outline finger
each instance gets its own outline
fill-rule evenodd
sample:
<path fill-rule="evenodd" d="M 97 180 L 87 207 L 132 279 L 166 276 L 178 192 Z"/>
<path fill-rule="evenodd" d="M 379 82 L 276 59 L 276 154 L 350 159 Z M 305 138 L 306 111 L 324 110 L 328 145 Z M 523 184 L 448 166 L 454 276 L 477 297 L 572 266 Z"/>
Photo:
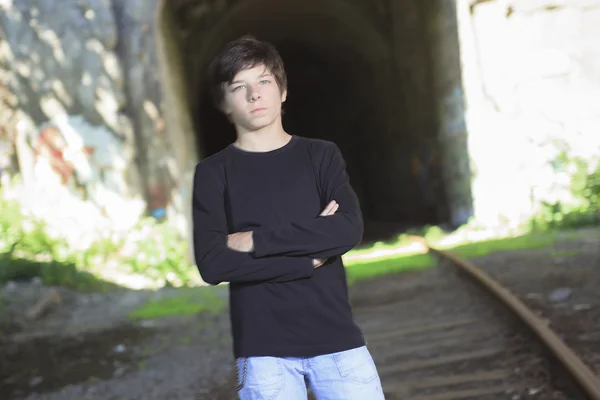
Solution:
<path fill-rule="evenodd" d="M 335 205 L 335 201 L 331 201 L 325 208 L 321 213 L 320 215 L 323 216 L 329 215 L 328 214 L 333 206 Z"/>
<path fill-rule="evenodd" d="M 335 201 L 331 201 L 327 206 L 325 210 L 325 215 L 328 215 L 335 206 L 336 202 Z"/>
<path fill-rule="evenodd" d="M 331 204 L 327 213 L 327 215 L 330 215 L 334 213 L 336 208 L 338 205 L 336 201 L 335 200 L 330 203 Z"/>
<path fill-rule="evenodd" d="M 334 215 L 338 209 L 339 208 L 339 204 L 335 203 L 332 208 L 328 211 L 327 216 Z"/>

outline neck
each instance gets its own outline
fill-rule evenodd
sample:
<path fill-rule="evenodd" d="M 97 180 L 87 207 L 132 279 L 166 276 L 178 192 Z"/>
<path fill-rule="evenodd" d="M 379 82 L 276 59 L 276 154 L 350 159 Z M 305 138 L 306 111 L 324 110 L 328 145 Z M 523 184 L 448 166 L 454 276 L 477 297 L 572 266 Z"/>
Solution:
<path fill-rule="evenodd" d="M 258 130 L 246 131 L 239 129 L 237 131 L 237 137 L 234 145 L 242 150 L 254 152 L 265 152 L 275 150 L 283 146 L 288 143 L 291 137 L 283 128 L 280 118 L 277 118 L 273 123 Z"/>

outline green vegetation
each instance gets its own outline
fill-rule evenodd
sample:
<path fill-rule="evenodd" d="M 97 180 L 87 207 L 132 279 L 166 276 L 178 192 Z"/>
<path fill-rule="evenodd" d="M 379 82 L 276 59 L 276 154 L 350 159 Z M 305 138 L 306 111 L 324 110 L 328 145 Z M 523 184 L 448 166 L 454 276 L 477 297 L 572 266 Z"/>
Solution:
<path fill-rule="evenodd" d="M 486 256 L 493 253 L 504 251 L 512 251 L 526 249 L 541 249 L 546 248 L 554 244 L 561 236 L 558 232 L 541 232 L 537 233 L 531 233 L 513 237 L 486 240 L 477 242 L 467 243 L 450 246 L 438 246 L 440 249 L 447 250 L 463 258 L 474 258 Z"/>
<path fill-rule="evenodd" d="M 557 232 L 542 232 L 526 234 L 520 236 L 470 242 L 461 241 L 457 244 L 449 245 L 438 245 L 436 240 L 428 240 L 429 244 L 437 248 L 450 251 L 464 258 L 473 258 L 485 256 L 492 253 L 503 251 L 526 249 L 540 249 L 553 245 L 562 235 Z M 436 265 L 435 258 L 428 254 L 423 254 L 416 252 L 408 252 L 397 256 L 377 257 L 364 260 L 351 260 L 346 262 L 349 280 L 353 282 L 357 280 L 409 270 L 432 267 Z M 406 235 L 402 235 L 396 244 L 378 245 L 373 246 L 374 249 L 400 249 L 407 246 L 411 243 Z M 359 253 L 363 255 L 368 254 L 369 249 L 364 249 Z"/>
<path fill-rule="evenodd" d="M 410 270 L 425 268 L 431 267 L 435 265 L 435 261 L 434 257 L 428 254 L 418 254 L 415 253 L 398 256 L 393 256 L 382 258 L 378 258 L 367 261 L 354 261 L 346 262 L 348 281 L 352 283 L 359 280 Z"/>
<path fill-rule="evenodd" d="M 568 176 L 568 183 L 564 189 L 571 195 L 570 201 L 561 200 L 548 201 L 540 200 L 540 209 L 536 216 L 531 220 L 531 229 L 535 231 L 545 230 L 568 229 L 573 229 L 600 224 L 600 162 L 594 163 L 580 157 L 569 156 L 567 146 L 563 144 L 562 150 L 552 163 L 554 170 Z"/>
<path fill-rule="evenodd" d="M 83 291 L 104 291 L 116 287 L 116 285 L 103 281 L 82 267 L 91 259 L 104 254 L 103 242 L 98 242 L 85 252 L 71 252 L 65 240 L 53 237 L 49 234 L 41 222 L 28 217 L 22 213 L 19 204 L 15 201 L 6 200 L 0 191 L 0 253 L 0 284 L 14 280 L 23 280 L 39 277 L 45 283 L 49 285 L 60 285 L 70 288 Z"/>
<path fill-rule="evenodd" d="M 547 248 L 560 239 L 569 239 L 578 233 L 566 234 L 574 229 L 600 225 L 600 164 L 593 168 L 593 162 L 577 157 L 570 157 L 566 147 L 552 163 L 553 170 L 569 175 L 569 179 L 563 191 L 570 194 L 570 201 L 539 201 L 539 211 L 521 231 L 519 235 L 482 240 L 469 239 L 469 233 L 485 232 L 485 228 L 472 222 L 447 235 L 438 227 L 426 227 L 408 232 L 399 236 L 395 242 L 377 243 L 369 247 L 357 249 L 348 254 L 348 273 L 350 281 L 417 268 L 425 268 L 435 265 L 434 259 L 410 248 L 416 244 L 411 235 L 424 237 L 430 244 L 441 249 L 449 250 L 464 258 L 482 257 L 495 252 Z M 379 252 L 392 252 L 394 249 L 398 255 L 367 259 L 370 254 L 375 255 Z M 451 244 L 443 244 L 448 236 L 463 237 Z M 407 249 L 403 254 L 400 249 Z M 362 256 L 362 261 L 356 261 Z"/>
<path fill-rule="evenodd" d="M 110 290 L 117 286 L 100 278 L 98 272 L 107 265 L 113 265 L 126 274 L 139 274 L 161 285 L 184 287 L 199 283 L 199 276 L 195 267 L 186 260 L 187 243 L 174 228 L 150 218 L 143 219 L 129 232 L 122 234 L 107 232 L 84 250 L 75 250 L 63 239 L 50 234 L 43 223 L 23 213 L 18 203 L 7 199 L 0 188 L 0 284 L 13 280 L 23 280 L 39 277 L 45 284 L 65 286 L 77 290 Z M 546 248 L 560 237 L 565 237 L 564 230 L 600 224 L 600 166 L 594 169 L 590 162 L 574 157 L 568 157 L 566 150 L 554 161 L 553 168 L 569 175 L 568 188 L 572 196 L 570 201 L 538 201 L 539 211 L 520 236 L 481 241 L 473 239 L 472 233 L 485 232 L 485 228 L 471 223 L 449 234 L 436 227 L 427 227 L 402 234 L 394 241 L 357 249 L 347 254 L 348 278 L 352 281 L 418 268 L 427 268 L 435 265 L 434 257 L 420 252 L 410 235 L 424 236 L 429 242 L 468 258 L 483 256 L 493 252 L 529 248 Z M 132 314 L 132 318 L 152 318 L 163 315 L 209 312 L 220 309 L 222 302 L 212 295 L 208 287 L 196 291 L 206 293 L 206 297 L 186 296 L 154 301 Z M 448 237 L 462 238 L 449 245 Z"/>
<path fill-rule="evenodd" d="M 109 290 L 117 286 L 99 278 L 97 272 L 110 263 L 118 265 L 123 273 L 139 274 L 166 285 L 183 286 L 199 281 L 197 270 L 186 259 L 186 242 L 182 240 L 175 229 L 164 223 L 159 223 L 152 218 L 144 218 L 130 232 L 119 234 L 112 232 L 107 232 L 83 251 L 72 248 L 64 238 L 51 235 L 43 222 L 23 213 L 18 202 L 5 197 L 0 186 L 0 258 L 0 284 L 13 280 L 27 280 L 38 276 L 45 284 L 63 286 L 76 290 L 87 291 L 87 290 L 100 291 Z"/>
<path fill-rule="evenodd" d="M 150 301 L 140 308 L 130 314 L 130 318 L 135 319 L 152 319 L 176 315 L 193 315 L 206 313 L 215 314 L 223 310 L 226 304 L 225 300 L 219 295 L 218 291 L 224 289 L 219 287 L 202 287 L 204 288 L 183 289 L 179 289 L 180 293 L 174 296 Z"/>
<path fill-rule="evenodd" d="M 0 254 L 0 282 L 15 281 L 30 279 L 33 277 L 39 277 L 46 285 L 58 285 L 80 291 L 86 291 L 103 292 L 112 290 L 119 287 L 116 284 L 100 279 L 95 275 L 87 271 L 78 268 L 74 263 L 53 261 L 39 261 L 23 258 L 13 258 L 6 254 Z"/>

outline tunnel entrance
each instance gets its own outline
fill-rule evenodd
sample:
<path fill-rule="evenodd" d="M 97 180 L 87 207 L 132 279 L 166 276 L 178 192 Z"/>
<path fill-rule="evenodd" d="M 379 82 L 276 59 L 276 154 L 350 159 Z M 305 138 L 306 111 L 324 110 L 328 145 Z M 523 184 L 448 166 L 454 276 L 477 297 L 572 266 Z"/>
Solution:
<path fill-rule="evenodd" d="M 180 149 L 194 149 L 197 160 L 218 152 L 236 139 L 233 127 L 211 103 L 204 78 L 207 65 L 223 44 L 246 33 L 274 44 L 282 55 L 288 77 L 288 97 L 284 106 L 283 125 L 288 133 L 334 141 L 340 148 L 346 160 L 351 182 L 360 200 L 365 222 L 365 241 L 384 240 L 408 228 L 426 225 L 443 225 L 450 222 L 451 212 L 447 199 L 447 183 L 443 173 L 441 143 L 437 136 L 435 123 L 415 123 L 426 119 L 421 116 L 437 114 L 435 101 L 426 88 L 421 88 L 421 101 L 411 101 L 412 70 L 399 74 L 398 55 L 390 38 L 364 11 L 345 2 L 330 0 L 312 0 L 280 2 L 266 0 L 239 2 L 228 9 L 210 9 L 202 0 L 164 2 L 159 17 L 163 24 L 162 40 L 169 66 L 164 66 L 170 76 L 174 107 L 183 107 L 189 115 L 178 110 L 176 118 L 184 118 L 193 138 L 188 137 Z M 427 41 L 422 39 L 423 59 L 429 60 Z M 414 67 L 428 70 L 431 65 L 425 64 Z M 179 71 L 179 79 L 172 76 Z"/>
<path fill-rule="evenodd" d="M 279 41 L 276 37 L 267 39 L 275 45 L 283 58 L 288 78 L 288 93 L 287 100 L 283 107 L 283 126 L 288 133 L 306 137 L 323 139 L 334 141 L 340 148 L 344 156 L 352 184 L 358 195 L 366 219 L 373 215 L 377 205 L 377 200 L 373 195 L 373 185 L 375 181 L 370 178 L 371 173 L 381 174 L 368 151 L 377 151 L 370 146 L 369 139 L 377 133 L 365 131 L 365 127 L 371 127 L 375 131 L 379 130 L 377 103 L 372 101 L 378 95 L 364 83 L 371 81 L 366 77 L 369 71 L 363 60 L 347 52 L 340 52 L 333 48 L 321 53 L 296 40 Z M 221 113 L 214 108 L 209 97 L 207 88 L 204 82 L 199 94 L 199 111 L 194 114 L 194 122 L 198 132 L 205 133 L 198 135 L 198 146 L 205 156 L 216 153 L 235 140 L 235 131 L 233 127 Z"/>

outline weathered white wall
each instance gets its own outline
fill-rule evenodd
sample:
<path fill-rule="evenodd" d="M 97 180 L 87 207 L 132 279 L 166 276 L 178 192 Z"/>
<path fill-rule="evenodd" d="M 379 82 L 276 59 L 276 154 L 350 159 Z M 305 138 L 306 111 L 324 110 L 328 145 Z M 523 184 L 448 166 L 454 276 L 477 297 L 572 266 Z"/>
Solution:
<path fill-rule="evenodd" d="M 0 108 L 0 121 L 17 113 L 14 124 L 2 131 L 2 140 L 16 143 L 20 172 L 25 184 L 24 203 L 50 222 L 76 238 L 81 236 L 83 230 L 91 231 L 104 224 L 116 225 L 133 223 L 145 209 L 144 198 L 151 191 L 158 200 L 168 198 L 169 184 L 167 162 L 156 149 L 164 150 L 169 147 L 160 110 L 160 95 L 153 31 L 155 2 L 148 0 L 119 0 L 59 1 L 18 0 L 0 2 L 0 67 L 3 82 L 8 92 L 14 94 L 13 109 Z M 3 145 L 2 166 L 6 167 L 6 150 Z M 158 208 L 166 206 L 163 201 L 152 205 Z"/>
<path fill-rule="evenodd" d="M 571 155 L 597 160 L 600 155 L 600 1 L 596 0 L 512 0 L 483 2 L 474 6 L 470 14 L 467 0 L 459 0 L 459 17 L 464 85 L 466 89 L 470 155 L 474 171 L 473 186 L 477 218 L 491 223 L 505 218 L 517 222 L 526 218 L 535 211 L 535 204 L 542 200 L 567 199 L 565 190 L 559 190 L 568 182 L 567 175 L 550 164 L 559 151 L 558 143 L 566 144 Z"/>
<path fill-rule="evenodd" d="M 16 125 L 0 128 L 0 172 L 9 162 L 6 153 L 12 151 L 6 138 L 16 142 L 24 180 L 37 183 L 28 198 L 33 202 L 43 199 L 44 204 L 70 204 L 63 215 L 53 216 L 65 228 L 77 201 L 65 203 L 67 192 L 92 199 L 94 205 L 81 211 L 102 220 L 102 213 L 120 222 L 125 215 L 133 220 L 144 208 L 143 197 L 154 199 L 150 207 L 159 211 L 167 205 L 182 215 L 189 215 L 190 172 L 195 161 L 196 148 L 182 110 L 172 110 L 170 120 L 163 117 L 166 108 L 180 105 L 171 98 L 184 92 L 175 50 L 164 45 L 177 39 L 166 18 L 160 22 L 172 36 L 157 44 L 154 24 L 157 0 L 95 0 L 79 1 L 1 0 L 0 5 L 0 83 L 16 96 Z M 415 72 L 403 87 L 402 101 L 419 104 L 420 112 L 407 119 L 406 129 L 433 133 L 435 120 L 442 137 L 446 179 L 464 182 L 468 156 L 474 177 L 471 181 L 477 218 L 490 223 L 505 218 L 518 221 L 534 212 L 534 200 L 558 195 L 550 190 L 562 177 L 548 162 L 557 154 L 553 139 L 561 139 L 572 147 L 572 154 L 580 153 L 590 158 L 600 153 L 600 0 L 486 1 L 469 9 L 469 0 L 457 0 L 458 22 L 464 92 L 458 84 L 458 64 L 451 52 L 453 21 L 444 18 L 455 11 L 451 0 L 438 0 L 428 7 L 436 13 L 417 7 L 418 1 L 387 2 L 393 21 L 381 29 L 390 31 L 400 75 L 428 61 L 439 62 L 430 75 L 426 67 Z M 40 145 L 40 134 L 44 131 L 51 136 L 60 130 L 64 143 L 58 166 L 67 168 L 67 182 L 60 191 L 43 184 L 65 178 L 52 167 L 47 145 Z M 452 206 L 462 223 L 469 210 L 464 184 L 449 187 L 449 197 L 460 200 Z M 467 101 L 466 127 L 469 156 L 459 151 L 465 136 L 460 104 Z M 439 115 L 430 115 L 427 105 L 437 102 Z M 417 37 L 428 37 L 433 47 L 428 55 L 423 49 L 428 42 Z M 160 82 L 177 88 L 168 93 L 162 92 Z M 159 77 L 158 63 L 171 65 Z M 2 102 L 0 123 L 9 112 Z"/>

